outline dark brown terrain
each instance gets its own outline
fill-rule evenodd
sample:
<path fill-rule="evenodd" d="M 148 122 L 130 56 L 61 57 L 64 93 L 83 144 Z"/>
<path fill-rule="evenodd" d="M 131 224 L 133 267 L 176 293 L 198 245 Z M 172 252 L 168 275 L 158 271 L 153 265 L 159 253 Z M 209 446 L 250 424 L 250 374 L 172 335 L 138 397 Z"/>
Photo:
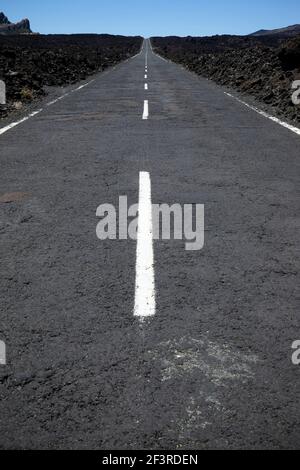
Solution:
<path fill-rule="evenodd" d="M 135 54 L 140 50 L 142 43 L 142 37 L 129 37 L 92 34 L 88 35 L 18 35 L 0 36 L 0 78 L 6 82 L 8 105 L 0 110 L 0 118 L 6 115 L 17 107 L 18 108 L 44 94 L 46 86 L 63 86 L 85 79 L 90 75 L 103 70 L 122 61 Z"/>
<path fill-rule="evenodd" d="M 292 103 L 292 82 L 300 79 L 300 35 L 291 38 L 286 41 L 286 32 L 281 33 L 244 36 L 189 37 L 183 38 L 175 37 L 153 38 L 152 43 L 157 53 L 177 63 L 182 64 L 190 70 L 200 75 L 213 80 L 218 83 L 238 90 L 246 94 L 251 95 L 272 108 L 273 112 L 300 124 L 300 107 Z"/>

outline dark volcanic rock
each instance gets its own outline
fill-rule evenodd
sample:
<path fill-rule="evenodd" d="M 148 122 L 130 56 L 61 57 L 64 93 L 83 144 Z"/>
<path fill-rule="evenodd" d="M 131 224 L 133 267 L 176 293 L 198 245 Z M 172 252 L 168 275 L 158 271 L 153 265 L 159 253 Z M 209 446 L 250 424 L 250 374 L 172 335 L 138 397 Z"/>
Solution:
<path fill-rule="evenodd" d="M 284 44 L 279 52 L 279 58 L 283 67 L 285 70 L 289 70 L 300 69 L 300 36 L 298 36 L 298 37 L 294 39 L 289 41 L 285 44 Z"/>

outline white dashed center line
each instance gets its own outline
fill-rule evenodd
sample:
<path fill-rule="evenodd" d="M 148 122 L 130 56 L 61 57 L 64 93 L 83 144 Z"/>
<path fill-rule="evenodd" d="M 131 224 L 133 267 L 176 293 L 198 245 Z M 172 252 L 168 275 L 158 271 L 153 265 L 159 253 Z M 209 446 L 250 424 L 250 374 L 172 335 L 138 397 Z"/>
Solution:
<path fill-rule="evenodd" d="M 138 226 L 137 243 L 136 266 L 135 302 L 134 311 L 134 316 L 142 318 L 150 317 L 155 315 L 156 302 L 155 295 L 154 261 L 153 238 L 152 213 L 151 190 L 151 185 L 150 174 L 147 172 L 141 172 L 139 178 L 139 213 Z"/>
<path fill-rule="evenodd" d="M 144 105 L 143 116 L 143 120 L 147 120 L 149 116 L 149 105 L 148 100 L 144 100 Z"/>

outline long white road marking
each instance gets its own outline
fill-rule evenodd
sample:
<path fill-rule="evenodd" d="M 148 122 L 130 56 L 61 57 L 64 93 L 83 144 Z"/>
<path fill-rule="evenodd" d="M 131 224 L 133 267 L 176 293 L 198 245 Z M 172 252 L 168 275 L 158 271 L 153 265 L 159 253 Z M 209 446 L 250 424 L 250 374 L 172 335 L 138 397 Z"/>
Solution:
<path fill-rule="evenodd" d="M 32 117 L 33 117 L 38 114 L 43 110 L 41 109 L 38 110 L 30 114 L 26 117 L 16 122 L 10 124 L 5 127 L 1 128 L 0 131 L 0 135 L 4 134 L 5 133 L 11 129 L 28 120 Z"/>
<path fill-rule="evenodd" d="M 149 105 L 148 100 L 144 100 L 144 105 L 143 116 L 143 120 L 147 120 L 149 116 Z"/>
<path fill-rule="evenodd" d="M 80 90 L 86 87 L 95 81 L 95 79 L 92 79 L 92 80 L 80 86 L 61 96 L 54 100 L 47 103 L 46 105 L 47 107 L 51 106 L 61 100 L 65 98 L 70 95 L 70 94 Z"/>
<path fill-rule="evenodd" d="M 139 214 L 137 240 L 136 267 L 135 301 L 134 312 L 134 316 L 142 318 L 150 317 L 155 315 L 156 303 L 155 288 L 154 265 L 153 235 L 152 214 L 151 189 L 151 181 L 149 172 L 140 172 L 139 179 Z"/>
<path fill-rule="evenodd" d="M 144 87 L 146 91 L 147 89 L 148 91 L 148 84 L 146 83 Z"/>
<path fill-rule="evenodd" d="M 139 52 L 140 53 L 138 53 L 135 55 L 131 57 L 124 62 L 127 62 L 129 60 L 131 60 L 137 57 L 143 53 L 145 40 L 144 41 Z"/>
<path fill-rule="evenodd" d="M 57 98 L 52 101 L 48 102 L 46 105 L 47 107 L 51 106 L 56 103 L 68 96 L 69 96 L 69 93 L 67 93 Z"/>
<path fill-rule="evenodd" d="M 242 104 L 248 108 L 254 111 L 260 115 L 271 120 L 276 123 L 284 127 L 297 134 L 298 135 L 300 135 L 300 129 L 285 122 L 251 105 L 250 105 L 242 100 L 227 92 L 223 92 L 226 93 L 224 94 L 234 99 Z"/>
<path fill-rule="evenodd" d="M 78 91 L 86 87 L 95 81 L 95 79 L 94 79 L 90 81 L 89 82 L 78 87 L 71 91 L 74 92 Z"/>

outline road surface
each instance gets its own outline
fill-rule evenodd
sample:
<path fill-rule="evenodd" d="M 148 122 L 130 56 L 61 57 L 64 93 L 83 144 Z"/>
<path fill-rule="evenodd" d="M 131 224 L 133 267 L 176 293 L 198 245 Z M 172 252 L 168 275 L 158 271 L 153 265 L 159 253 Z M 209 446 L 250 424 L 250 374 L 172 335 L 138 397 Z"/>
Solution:
<path fill-rule="evenodd" d="M 100 74 L 88 85 L 52 104 L 0 136 L 1 194 L 18 193 L 15 202 L 0 204 L 1 268 L 0 293 L 0 339 L 7 344 L 7 366 L 0 366 L 0 448 L 7 449 L 179 449 L 298 448 L 300 419 L 299 367 L 292 364 L 292 343 L 300 338 L 298 274 L 299 260 L 299 172 L 300 136 L 261 115 L 224 93 L 224 89 L 153 54 L 149 41 L 145 41 L 140 54 L 106 73 Z M 185 251 L 185 240 L 153 241 L 153 291 L 149 318 L 135 316 L 137 270 L 146 271 L 150 245 L 138 263 L 137 242 L 133 240 L 100 241 L 96 235 L 96 210 L 100 204 L 118 204 L 119 196 L 127 195 L 129 205 L 139 202 L 141 174 L 149 183 L 148 203 L 205 204 L 205 245 L 201 251 Z"/>

